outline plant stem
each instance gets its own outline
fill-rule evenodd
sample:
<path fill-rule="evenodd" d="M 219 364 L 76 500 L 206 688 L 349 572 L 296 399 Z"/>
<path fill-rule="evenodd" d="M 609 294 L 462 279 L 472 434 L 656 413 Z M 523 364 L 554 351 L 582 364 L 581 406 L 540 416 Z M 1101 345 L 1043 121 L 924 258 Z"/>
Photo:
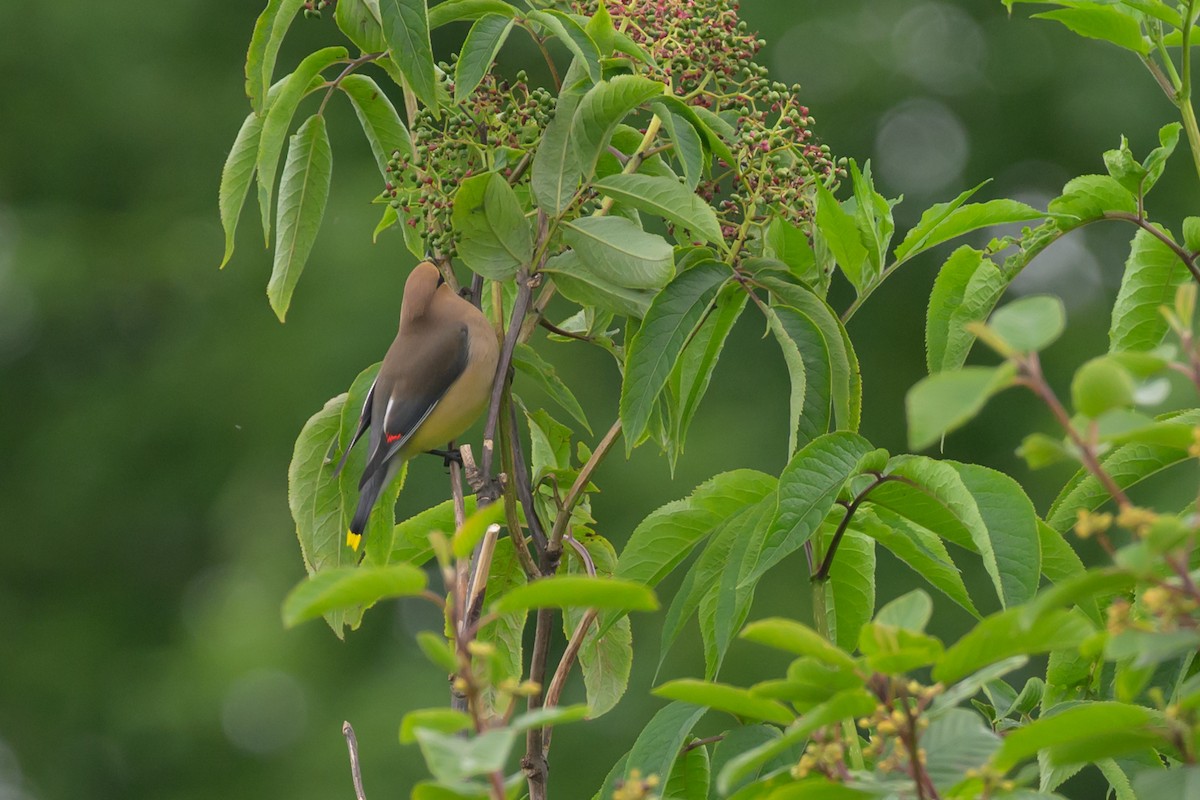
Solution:
<path fill-rule="evenodd" d="M 357 740 L 354 730 L 349 721 L 344 721 L 342 731 L 347 743 L 352 774 L 352 778 L 356 800 L 366 800 L 365 792 L 363 786 L 361 768 L 359 757 Z"/>
<path fill-rule="evenodd" d="M 622 424 L 619 418 L 612 425 L 580 472 L 570 489 L 557 516 L 549 538 L 547 552 L 554 550 L 561 552 L 562 539 L 567 530 L 573 510 L 582 497 L 593 472 L 603 459 L 622 431 Z"/>
<path fill-rule="evenodd" d="M 1195 7 L 1197 0 L 1188 0 L 1182 34 L 1180 86 L 1176 102 L 1179 108 L 1189 143 L 1198 177 L 1200 177 L 1200 130 L 1191 98 L 1191 69 L 1192 59 L 1190 42 L 1196 15 Z"/>
<path fill-rule="evenodd" d="M 348 62 L 346 66 L 340 74 L 332 81 L 328 83 L 326 93 L 316 113 L 319 116 L 323 114 L 327 104 L 334 91 L 339 87 L 344 79 L 355 71 L 361 66 L 377 59 L 385 55 L 384 51 L 363 55 Z"/>
<path fill-rule="evenodd" d="M 827 581 L 838 546 L 851 520 L 861 503 L 866 500 L 871 491 L 884 483 L 891 481 L 897 481 L 911 483 L 908 479 L 899 476 L 876 474 L 876 480 L 862 490 L 846 507 L 846 511 L 835 532 L 820 567 L 812 577 L 814 582 L 822 582 Z"/>
<path fill-rule="evenodd" d="M 1199 253 L 1189 253 L 1187 249 L 1174 242 L 1167 234 L 1147 221 L 1143 216 L 1121 211 L 1108 211 L 1103 214 L 1104 219 L 1130 222 L 1154 236 L 1174 253 L 1184 264 L 1195 279 L 1200 283 L 1200 267 L 1196 264 Z"/>

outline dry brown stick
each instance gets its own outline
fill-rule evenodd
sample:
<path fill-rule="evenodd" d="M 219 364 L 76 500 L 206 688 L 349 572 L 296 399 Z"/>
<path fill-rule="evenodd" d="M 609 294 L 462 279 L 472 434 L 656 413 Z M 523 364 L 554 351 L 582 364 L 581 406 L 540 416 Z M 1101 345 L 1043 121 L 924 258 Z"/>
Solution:
<path fill-rule="evenodd" d="M 364 791 L 356 735 L 350 721 L 344 721 L 342 731 L 347 743 L 354 787 L 356 800 L 366 800 Z"/>

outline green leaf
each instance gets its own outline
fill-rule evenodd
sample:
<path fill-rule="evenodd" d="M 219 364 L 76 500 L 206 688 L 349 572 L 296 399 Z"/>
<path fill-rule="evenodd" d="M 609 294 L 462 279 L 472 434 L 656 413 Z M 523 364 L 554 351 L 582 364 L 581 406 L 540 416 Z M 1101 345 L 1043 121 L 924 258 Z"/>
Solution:
<path fill-rule="evenodd" d="M 600 64 L 600 48 L 583 27 L 570 16 L 554 9 L 543 11 L 535 9 L 528 12 L 525 16 L 542 26 L 550 32 L 580 61 L 592 83 L 600 83 L 602 76 Z"/>
<path fill-rule="evenodd" d="M 705 149 L 705 144 L 697 130 L 681 116 L 664 110 L 660 117 L 666 135 L 672 144 L 672 154 L 685 177 L 686 186 L 690 189 L 694 190 L 703 176 L 706 165 L 710 160 Z"/>
<path fill-rule="evenodd" d="M 394 548 L 388 561 L 412 563 L 419 566 L 432 557 L 428 536 L 430 532 L 437 531 L 447 535 L 452 535 L 456 528 L 453 500 L 447 500 L 395 525 L 393 534 Z M 474 495 L 468 495 L 465 499 L 465 513 L 472 514 L 476 507 L 476 499 Z"/>
<path fill-rule="evenodd" d="M 851 670 L 856 670 L 856 663 L 851 656 L 827 640 L 814 630 L 796 621 L 783 618 L 769 618 L 751 623 L 744 628 L 740 635 L 743 639 L 797 655 L 812 657 L 831 666 Z"/>
<path fill-rule="evenodd" d="M 817 182 L 817 206 L 815 216 L 816 231 L 829 248 L 841 270 L 860 294 L 874 277 L 863 271 L 868 258 L 868 252 L 861 240 L 855 218 L 842 207 L 833 195 L 822 183 Z"/>
<path fill-rule="evenodd" d="M 851 341 L 844 326 L 826 302 L 806 286 L 763 275 L 756 280 L 772 292 L 780 304 L 794 307 L 820 328 L 828 352 L 832 379 L 832 397 L 835 422 L 838 429 L 856 431 L 860 422 L 862 388 L 858 360 Z M 813 370 L 819 375 L 821 370 Z"/>
<path fill-rule="evenodd" d="M 520 732 L 543 727 L 560 725 L 584 720 L 589 718 L 589 707 L 583 703 L 577 705 L 548 708 L 540 708 L 517 716 L 510 721 L 507 727 L 512 730 Z"/>
<path fill-rule="evenodd" d="M 930 619 L 933 609 L 931 597 L 923 590 L 915 589 L 891 601 L 882 607 L 875 616 L 875 622 L 886 625 L 917 632 L 923 632 Z"/>
<path fill-rule="evenodd" d="M 953 200 L 946 203 L 935 204 L 925 211 L 916 226 L 909 230 L 904 239 L 895 249 L 894 256 L 897 262 L 901 262 L 948 240 L 988 226 L 1038 219 L 1044 216 L 1043 212 L 1015 200 L 999 199 L 976 204 L 963 204 L 985 184 L 981 184 L 962 193 Z"/>
<path fill-rule="evenodd" d="M 420 594 L 426 587 L 426 575 L 421 570 L 406 563 L 382 567 L 342 567 L 325 570 L 296 585 L 289 593 L 283 604 L 283 620 L 288 628 L 332 611 L 346 610 L 360 605 L 368 607 L 383 599 Z"/>
<path fill-rule="evenodd" d="M 263 120 L 257 113 L 251 113 L 244 121 L 223 166 L 219 194 L 220 217 L 225 236 L 225 248 L 220 267 L 224 267 L 228 262 L 234 250 L 236 227 L 255 172 L 257 155 Z"/>
<path fill-rule="evenodd" d="M 621 612 L 606 612 L 586 633 L 579 651 L 578 659 L 583 676 L 590 719 L 598 717 L 613 709 L 627 689 L 632 665 L 633 651 L 630 620 Z M 611 543 L 598 535 L 583 536 L 581 542 L 591 556 L 597 576 L 612 577 L 616 571 L 617 559 Z M 568 608 L 563 611 L 564 635 L 569 638 L 576 632 L 586 613 L 580 608 Z M 567 564 L 570 574 L 586 574 L 587 568 L 569 547 Z M 606 619 L 613 620 L 611 624 L 605 624 Z"/>
<path fill-rule="evenodd" d="M 949 555 L 944 544 L 936 534 L 887 509 L 874 506 L 860 508 L 851 524 L 852 528 L 869 535 L 889 550 L 932 586 L 945 594 L 976 618 L 981 616 L 968 594 L 959 570 Z"/>
<path fill-rule="evenodd" d="M 284 322 L 294 289 L 310 253 L 322 220 L 329 194 L 332 168 L 332 154 L 323 116 L 315 115 L 308 119 L 291 139 L 280 187 L 277 221 L 277 237 L 272 274 L 267 287 L 268 300 L 280 321 Z"/>
<path fill-rule="evenodd" d="M 715 745 L 712 760 L 712 773 L 719 774 L 730 761 L 749 750 L 766 745 L 780 738 L 781 734 L 777 728 L 767 725 L 749 725 L 733 728 L 726 732 L 723 739 Z M 761 771 L 769 773 L 775 769 L 790 766 L 786 755 L 746 776 L 742 781 L 749 781 L 757 778 Z M 727 793 L 735 792 L 745 784 L 740 782 L 728 787 Z"/>
<path fill-rule="evenodd" d="M 670 281 L 674 273 L 673 248 L 663 237 L 643 231 L 634 221 L 618 217 L 584 217 L 565 224 L 563 239 L 587 266 L 591 272 L 606 279 L 616 286 L 629 289 L 660 289 Z"/>
<path fill-rule="evenodd" d="M 426 0 L 379 0 L 383 31 L 390 55 L 418 99 L 428 107 L 436 109 L 438 105 L 435 78 L 435 73 Z"/>
<path fill-rule="evenodd" d="M 635 769 L 644 777 L 655 775 L 665 780 L 670 774 L 673 766 L 693 727 L 708 710 L 685 703 L 673 702 L 658 711 L 638 736 L 621 769 L 611 771 L 596 797 L 609 798 L 622 780 L 626 780 Z"/>
<path fill-rule="evenodd" d="M 1008 674 L 1025 666 L 1029 660 L 1027 656 L 1014 656 L 983 668 L 949 687 L 935 699 L 927 714 L 931 720 L 950 712 L 961 703 L 975 696 L 988 684 L 999 679 Z"/>
<path fill-rule="evenodd" d="M 415 710 L 405 714 L 401 721 L 399 739 L 401 744 L 412 744 L 417 741 L 416 734 L 417 729 L 432 730 L 443 733 L 454 733 L 472 728 L 473 722 L 471 717 L 464 712 L 446 708 L 429 708 Z"/>
<path fill-rule="evenodd" d="M 456 192 L 452 217 L 454 225 L 461 238 L 458 244 L 459 255 L 471 270 L 491 280 L 504 281 L 511 279 L 519 268 L 530 263 L 533 250 L 532 234 L 519 201 L 511 186 L 499 175 L 489 172 L 464 179 Z"/>
<path fill-rule="evenodd" d="M 390 99 L 370 77 L 359 74 L 351 74 L 342 79 L 340 87 L 350 99 L 381 173 L 387 178 L 386 166 L 396 150 L 407 157 L 412 151 L 412 144 L 407 131 Z"/>
<path fill-rule="evenodd" d="M 953 252 L 940 269 L 931 292 L 927 313 L 926 328 L 926 352 L 928 370 L 930 374 L 957 367 L 961 362 L 956 351 L 965 349 L 960 345 L 956 347 L 955 340 L 963 338 L 959 312 L 963 307 L 973 285 L 977 285 L 976 275 L 985 275 L 994 270 L 995 264 L 989 259 L 985 259 L 982 252 L 964 245 Z M 968 334 L 972 343 L 975 335 Z"/>
<path fill-rule="evenodd" d="M 1049 19 L 1058 21 L 1074 32 L 1082 36 L 1107 41 L 1142 55 L 1150 53 L 1150 44 L 1142 34 L 1139 22 L 1133 15 L 1114 6 L 1090 5 L 1066 8 L 1031 15 L 1035 18 Z"/>
<path fill-rule="evenodd" d="M 428 10 L 428 23 L 430 30 L 435 29 L 451 22 L 463 20 L 475 20 L 487 14 L 497 14 L 512 18 L 516 16 L 516 11 L 512 5 L 502 0 L 444 0 Z"/>
<path fill-rule="evenodd" d="M 1200 251 L 1200 217 L 1190 216 L 1184 219 L 1182 228 L 1186 248 L 1193 253 Z"/>
<path fill-rule="evenodd" d="M 668 453 L 674 469 L 675 460 L 682 453 L 690 425 L 710 382 L 712 375 L 729 334 L 748 302 L 748 295 L 739 284 L 729 283 L 719 292 L 713 310 L 703 320 L 672 370 L 668 385 L 674 403 L 671 418 L 671 437 L 677 446 Z"/>
<path fill-rule="evenodd" d="M 269 240 L 272 201 L 279 159 L 287 138 L 287 132 L 300 101 L 311 89 L 312 84 L 322 71 L 337 61 L 348 57 L 344 47 L 330 47 L 312 53 L 301 62 L 293 73 L 283 80 L 277 96 L 265 114 L 257 157 L 256 167 L 258 186 L 258 197 L 264 233 Z"/>
<path fill-rule="evenodd" d="M 335 8 L 335 20 L 339 28 L 364 54 L 380 52 L 386 50 L 386 43 L 384 39 L 378 0 L 345 0 L 345 2 L 338 2 Z"/>
<path fill-rule="evenodd" d="M 612 54 L 614 47 L 614 42 L 617 32 L 604 0 L 600 0 L 596 11 L 588 21 L 584 27 L 589 36 L 599 47 L 602 55 L 607 56 Z"/>
<path fill-rule="evenodd" d="M 623 423 L 627 454 L 641 440 L 647 428 L 652 411 L 678 357 L 711 305 L 722 285 L 731 278 L 729 268 L 716 261 L 705 261 L 678 275 L 653 300 L 643 322 L 627 347 L 626 366 L 620 402 L 620 416 Z"/>
<path fill-rule="evenodd" d="M 702 107 L 690 105 L 671 93 L 654 98 L 651 104 L 660 117 L 669 114 L 679 117 L 690 124 L 702 140 L 707 151 L 713 156 L 722 160 L 736 171 L 738 162 L 723 138 L 716 131 L 719 127 L 732 140 L 736 136 L 731 126 L 714 113 Z"/>
<path fill-rule="evenodd" d="M 1049 203 L 1049 215 L 1064 218 L 1060 224 L 1072 228 L 1088 221 L 1102 218 L 1106 212 L 1113 211 L 1136 213 L 1137 203 L 1134 195 L 1111 176 L 1085 175 L 1070 180 L 1064 187 L 1062 195 Z"/>
<path fill-rule="evenodd" d="M 707 747 L 703 745 L 692 746 L 696 740 L 689 742 L 690 749 L 686 750 L 676 762 L 664 790 L 664 796 L 684 800 L 708 800 L 711 775 L 710 761 Z"/>
<path fill-rule="evenodd" d="M 937 372 L 924 378 L 911 388 L 906 397 L 909 446 L 915 450 L 925 449 L 974 418 L 994 395 L 1013 385 L 1017 369 L 1010 361 L 994 367 L 966 367 L 952 371 Z"/>
<path fill-rule="evenodd" d="M 564 79 L 563 88 L 559 95 L 553 117 L 546 127 L 537 148 L 531 168 L 530 187 L 538 207 L 553 217 L 558 217 L 570 206 L 581 179 L 581 168 L 571 140 L 571 132 L 574 115 L 583 94 L 581 83 L 583 68 L 578 62 L 573 62 Z"/>
<path fill-rule="evenodd" d="M 979 714 L 963 709 L 952 709 L 933 721 L 921 736 L 921 746 L 927 754 L 926 773 L 943 796 L 954 786 L 964 780 L 969 771 L 978 772 L 1001 746 L 1002 738 L 989 728 Z"/>
<path fill-rule="evenodd" d="M 481 627 L 476 640 L 494 645 L 497 652 L 491 658 L 492 676 L 495 683 L 502 683 L 506 679 L 520 680 L 523 672 L 523 635 L 528 615 L 527 611 L 521 610 L 507 614 L 503 614 Z M 510 537 L 503 537 L 496 542 L 489 574 L 487 589 L 490 596 L 502 596 L 515 586 L 524 585 L 527 579 Z M 494 685 L 484 691 L 484 701 L 489 708 L 498 709 L 497 691 Z"/>
<path fill-rule="evenodd" d="M 595 307 L 601 310 L 639 319 L 645 316 L 656 292 L 646 289 L 629 289 L 618 285 L 606 277 L 597 273 L 571 250 L 550 259 L 542 270 L 554 275 L 555 283 L 564 297 L 584 307 Z"/>
<path fill-rule="evenodd" d="M 900 675 L 935 663 L 944 652 L 941 641 L 930 635 L 872 621 L 863 627 L 858 637 L 858 648 L 862 653 L 870 670 L 892 675 Z"/>
<path fill-rule="evenodd" d="M 1139 229 L 1133 239 L 1117 299 L 1113 307 L 1109 338 L 1111 352 L 1129 350 L 1138 351 L 1151 350 L 1161 344 L 1168 331 L 1168 323 L 1159 309 L 1173 306 L 1177 287 L 1192 280 L 1187 267 L 1169 247 L 1147 231 Z"/>
<path fill-rule="evenodd" d="M 721 227 L 711 206 L 694 193 L 688 186 L 670 178 L 633 173 L 613 175 L 595 183 L 594 187 L 603 194 L 640 210 L 655 214 L 698 236 L 705 242 L 722 242 Z M 683 241 L 681 233 L 675 237 Z"/>
<path fill-rule="evenodd" d="M 493 62 L 508 36 L 513 26 L 513 18 L 498 14 L 485 14 L 473 24 L 461 48 L 455 71 L 454 86 L 454 98 L 456 103 L 461 103 L 470 96 L 483 78 L 490 70 Z"/>
<path fill-rule="evenodd" d="M 860 631 L 874 614 L 876 567 L 875 540 L 854 530 L 846 529 L 833 561 L 826 586 L 827 591 L 832 594 L 835 623 L 833 638 L 839 646 L 848 651 L 853 650 L 858 641 Z M 824 538 L 826 542 L 819 552 L 825 552 L 832 533 L 831 529 Z"/>
<path fill-rule="evenodd" d="M 668 699 L 705 706 L 720 711 L 724 711 L 742 719 L 761 720 L 783 725 L 790 724 L 796 717 L 783 705 L 775 701 L 757 696 L 748 690 L 724 684 L 694 679 L 679 679 L 664 684 L 654 689 L 651 694 Z"/>
<path fill-rule="evenodd" d="M 863 280 L 864 286 L 878 281 L 886 259 L 886 254 L 895 230 L 891 203 L 874 188 L 869 159 L 860 170 L 856 162 L 851 159 L 850 170 L 855 201 L 854 217 L 860 234 L 860 239 L 866 248 L 870 270 Z"/>
<path fill-rule="evenodd" d="M 781 737 L 747 751 L 728 762 L 720 771 L 718 777 L 718 791 L 725 794 L 749 776 L 755 774 L 765 765 L 808 739 L 811 734 L 820 728 L 838 722 L 843 719 L 862 716 L 872 713 L 876 705 L 874 697 L 861 688 L 838 693 L 830 700 L 812 709 L 789 727 Z M 784 795 L 792 798 L 798 795 Z"/>
<path fill-rule="evenodd" d="M 558 375 L 553 365 L 546 361 L 529 345 L 522 343 L 518 344 L 513 356 L 513 365 L 521 372 L 526 375 L 557 404 L 566 411 L 591 434 L 591 429 L 584 412 L 578 401 Z"/>
<path fill-rule="evenodd" d="M 765 240 L 766 248 L 765 253 L 783 262 L 794 277 L 811 285 L 827 288 L 827 276 L 822 275 L 816 264 L 816 258 L 807 235 L 803 229 L 790 223 L 785 219 L 777 216 L 768 226 Z"/>
<path fill-rule="evenodd" d="M 266 7 L 257 19 L 249 46 L 245 68 L 247 95 L 256 114 L 261 116 L 266 105 L 267 90 L 270 86 L 279 49 L 288 29 L 303 4 L 303 0 L 269 0 Z"/>
<path fill-rule="evenodd" d="M 1133 781 L 1133 787 L 1138 797 L 1156 800 L 1189 800 L 1200 795 L 1200 766 L 1177 766 L 1170 769 L 1161 771 L 1153 770 L 1146 770 L 1138 774 Z"/>
<path fill-rule="evenodd" d="M 428 631 L 420 631 L 416 636 L 418 645 L 423 653 L 433 665 L 441 668 L 448 673 L 455 673 L 459 667 L 454 646 L 444 636 Z"/>
<path fill-rule="evenodd" d="M 653 611 L 659 607 L 653 592 L 647 587 L 627 580 L 596 578 L 581 576 L 560 576 L 543 579 L 515 588 L 496 600 L 491 609 L 499 614 L 523 609 L 580 607 L 626 611 Z"/>
<path fill-rule="evenodd" d="M 469 738 L 460 737 L 422 728 L 416 728 L 415 735 L 430 772 L 441 782 L 454 784 L 471 777 L 504 770 L 518 732 L 505 728 L 492 729 Z"/>
<path fill-rule="evenodd" d="M 662 95 L 665 88 L 662 84 L 644 77 L 632 75 L 620 75 L 609 80 L 597 83 L 581 99 L 574 115 L 570 137 L 581 168 L 585 176 L 590 176 L 594 171 L 601 152 L 619 123 L 633 110 L 651 99 Z"/>
<path fill-rule="evenodd" d="M 806 342 L 812 333 L 809 319 L 787 306 L 781 307 L 766 307 L 765 312 L 769 328 L 781 348 L 788 371 L 790 384 L 788 437 L 788 459 L 794 456 L 798 445 L 799 427 L 805 411 L 807 374 L 805 360 L 798 342 L 791 331 L 796 330 L 797 337 L 805 337 L 801 340 Z M 784 325 L 783 317 L 787 318 L 788 328 Z M 826 431 L 829 422 L 826 418 Z"/>
<path fill-rule="evenodd" d="M 747 573 L 742 582 L 754 581 L 781 560 L 802 547 L 819 527 L 832 507 L 846 481 L 852 477 L 861 457 L 872 450 L 870 444 L 859 435 L 848 432 L 835 432 L 818 437 L 798 451 L 780 475 L 778 490 L 778 510 L 763 544 L 759 557 Z"/>
<path fill-rule="evenodd" d="M 1037 352 L 1047 347 L 1059 338 L 1065 328 L 1065 310 L 1061 301 L 1057 297 L 1046 295 L 1034 295 L 1020 298 L 998 309 L 987 322 L 991 331 L 1015 351 L 1021 353 Z"/>
<path fill-rule="evenodd" d="M 482 540 L 488 528 L 504 520 L 504 508 L 502 503 L 492 503 L 478 509 L 464 520 L 463 524 L 455 532 L 451 540 L 452 550 L 455 557 L 461 559 L 469 557 L 478 543 Z"/>
<path fill-rule="evenodd" d="M 1086 362 L 1076 371 L 1071 384 L 1072 403 L 1076 412 L 1092 418 L 1100 417 L 1108 412 L 1133 406 L 1135 385 L 1131 374 L 1115 360 L 1107 357 L 1097 357 Z"/>
<path fill-rule="evenodd" d="M 947 650 L 933 670 L 934 679 L 946 684 L 953 683 L 984 667 L 1018 655 L 1027 655 L 1075 647 L 1093 633 L 1093 628 L 1083 617 L 1064 610 L 1053 611 L 1039 617 L 1030 625 L 1023 624 L 1023 609 L 1013 608 L 986 617 L 956 643 Z"/>
<path fill-rule="evenodd" d="M 1161 739 L 1152 729 L 1162 724 L 1162 715 L 1147 708 L 1115 702 L 1096 701 L 1044 716 L 1028 725 L 1008 733 L 993 760 L 993 765 L 1004 772 L 1042 751 L 1048 751 L 1049 762 L 1053 765 L 1095 761 L 1152 746 Z"/>

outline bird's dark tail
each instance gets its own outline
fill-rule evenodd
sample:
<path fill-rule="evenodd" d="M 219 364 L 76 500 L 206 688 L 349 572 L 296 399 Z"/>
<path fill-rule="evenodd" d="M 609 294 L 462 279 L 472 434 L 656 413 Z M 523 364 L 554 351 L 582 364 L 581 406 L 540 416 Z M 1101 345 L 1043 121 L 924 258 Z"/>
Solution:
<path fill-rule="evenodd" d="M 361 489 L 358 504 L 347 534 L 347 544 L 356 550 L 361 542 L 361 537 L 367 526 L 370 514 L 381 493 L 383 486 L 384 475 L 377 471 Z"/>

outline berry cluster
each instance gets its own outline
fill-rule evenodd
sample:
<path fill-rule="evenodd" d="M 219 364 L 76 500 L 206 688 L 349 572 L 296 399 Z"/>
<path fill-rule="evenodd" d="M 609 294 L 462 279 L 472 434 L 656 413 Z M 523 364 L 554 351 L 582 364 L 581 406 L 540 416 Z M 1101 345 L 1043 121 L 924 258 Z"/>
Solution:
<path fill-rule="evenodd" d="M 863 755 L 874 760 L 876 769 L 885 772 L 905 772 L 917 781 L 926 780 L 924 773 L 926 752 L 920 745 L 920 738 L 930 723 L 922 714 L 942 691 L 941 684 L 926 687 L 914 681 L 876 675 L 874 689 L 881 700 L 872 716 L 858 720 L 859 727 L 872 731 L 870 742 L 863 750 Z"/>
<path fill-rule="evenodd" d="M 311 19 L 319 19 L 322 15 L 322 11 L 335 5 L 336 0 L 306 0 L 302 6 L 302 10 L 305 17 Z"/>
<path fill-rule="evenodd" d="M 795 223 L 811 218 L 813 180 L 829 180 L 845 174 L 843 166 L 832 159 L 828 147 L 815 142 L 812 130 L 814 121 L 807 107 L 798 101 L 800 87 L 770 81 L 766 68 L 753 60 L 765 43 L 747 31 L 747 24 L 738 17 L 739 4 L 720 0 L 633 0 L 607 6 L 616 28 L 649 52 L 659 65 L 648 74 L 670 84 L 676 94 L 689 103 L 717 114 L 729 127 L 725 134 L 736 163 L 715 165 L 713 179 L 699 186 L 700 195 L 715 205 L 722 218 L 727 239 L 745 239 L 750 223 L 765 222 L 777 214 Z M 599 0 L 576 0 L 576 11 L 590 15 L 598 9 Z"/>
<path fill-rule="evenodd" d="M 494 170 L 516 184 L 527 179 L 528 162 L 554 107 L 554 97 L 543 88 L 529 86 L 525 72 L 519 72 L 512 84 L 488 73 L 468 100 L 444 107 L 440 116 L 426 108 L 419 111 L 412 123 L 413 154 L 395 150 L 386 168 L 387 178 L 381 200 L 389 202 L 408 226 L 419 232 L 429 251 L 446 256 L 453 255 L 455 239 L 451 220 L 454 194 L 462 180 L 483 171 Z M 452 81 L 444 78 L 441 86 L 452 96 L 454 89 Z M 443 76 L 453 74 L 453 65 L 441 64 Z"/>

